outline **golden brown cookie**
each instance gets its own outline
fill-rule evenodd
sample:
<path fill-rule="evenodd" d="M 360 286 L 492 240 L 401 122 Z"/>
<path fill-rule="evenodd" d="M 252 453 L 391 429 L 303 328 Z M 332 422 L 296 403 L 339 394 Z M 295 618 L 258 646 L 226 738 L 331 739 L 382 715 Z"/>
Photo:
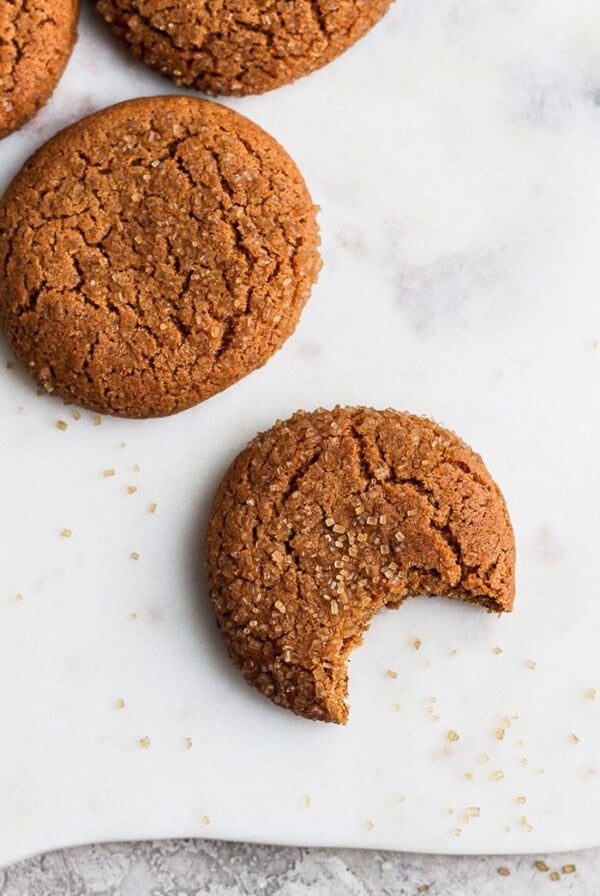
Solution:
<path fill-rule="evenodd" d="M 0 0 L 0 138 L 5 137 L 35 115 L 38 110 L 50 97 L 68 60 L 76 38 L 76 26 L 79 4 L 78 0 Z"/>
<path fill-rule="evenodd" d="M 158 97 L 131 101 L 103 110 L 61 132 L 33 156 L 14 180 L 0 204 L 0 324 L 17 356 L 25 361 L 42 387 L 92 410 L 130 417 L 160 416 L 179 411 L 214 395 L 264 363 L 293 331 L 320 268 L 315 208 L 297 167 L 277 142 L 248 119 L 221 105 L 190 97 Z"/>
<path fill-rule="evenodd" d="M 344 723 L 348 717 L 346 660 L 380 606 L 397 607 L 406 597 L 427 594 L 458 598 L 497 612 L 513 609 L 515 555 L 514 536 L 503 496 L 479 457 L 453 433 L 426 419 L 391 410 L 381 411 L 361 407 L 301 412 L 256 437 L 232 464 L 217 490 L 207 530 L 207 571 L 217 619 L 230 654 L 248 681 L 275 702 L 307 718 Z"/>
<path fill-rule="evenodd" d="M 115 33 L 126 41 L 135 55 L 148 65 L 173 79 L 176 83 L 214 94 L 237 95 L 262 93 L 304 76 L 330 62 L 357 41 L 383 16 L 393 0 L 265 0 L 261 3 L 253 0 L 181 0 L 177 4 L 161 0 L 97 0 L 97 7 Z"/>

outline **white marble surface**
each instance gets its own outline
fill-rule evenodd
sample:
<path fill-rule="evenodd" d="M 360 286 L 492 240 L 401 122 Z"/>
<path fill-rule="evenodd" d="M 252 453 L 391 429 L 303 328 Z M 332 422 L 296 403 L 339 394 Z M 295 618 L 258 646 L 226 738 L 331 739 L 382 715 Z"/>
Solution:
<path fill-rule="evenodd" d="M 402 854 L 375 851 L 284 848 L 213 842 L 179 840 L 83 847 L 40 856 L 0 872 L 0 893 L 4 896 L 124 896 L 279 896 L 409 896 L 502 896 L 545 896 L 549 893 L 564 896 L 597 896 L 600 880 L 600 850 L 554 855 L 457 857 Z M 539 871 L 533 863 L 545 859 L 549 871 Z M 565 874 L 562 867 L 573 864 L 577 870 Z M 510 873 L 507 877 L 498 873 L 498 868 L 507 868 Z M 558 872 L 560 879 L 554 882 L 550 877 L 551 872 Z"/>
<path fill-rule="evenodd" d="M 600 352 L 600 8 L 596 0 L 398 0 L 384 21 L 344 58 L 292 87 L 232 104 L 271 131 L 296 158 L 321 209 L 324 270 L 295 335 L 267 366 L 205 405 L 172 419 L 146 422 L 72 420 L 66 408 L 36 391 L 19 369 L 0 378 L 0 522 L 3 550 L 0 578 L 0 865 L 35 851 L 81 842 L 180 835 L 324 846 L 386 847 L 439 852 L 524 852 L 592 846 L 600 843 L 600 702 L 585 695 L 600 684 L 600 556 L 597 548 Z M 255 432 L 296 409 L 338 403 L 394 406 L 430 415 L 458 432 L 482 454 L 506 494 L 516 531 L 519 560 L 516 613 L 501 620 L 451 602 L 417 600 L 378 618 L 350 666 L 351 721 L 345 730 L 308 723 L 276 708 L 245 686 L 224 655 L 206 599 L 199 544 L 210 498 L 226 464 Z M 62 125 L 120 98 L 172 90 L 119 49 L 86 5 L 79 44 L 54 100 L 25 130 L 0 144 L 0 190 L 32 149 Z M 150 500 L 160 505 L 153 517 L 145 511 Z M 452 745 L 445 736 L 451 728 L 461 735 Z M 503 741 L 493 734 L 508 719 Z"/>

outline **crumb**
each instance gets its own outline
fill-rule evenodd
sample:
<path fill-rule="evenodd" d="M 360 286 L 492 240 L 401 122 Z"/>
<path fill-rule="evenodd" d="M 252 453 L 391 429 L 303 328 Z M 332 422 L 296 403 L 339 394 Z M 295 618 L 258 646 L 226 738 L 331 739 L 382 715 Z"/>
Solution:
<path fill-rule="evenodd" d="M 468 806 L 467 811 L 468 816 L 473 817 L 478 817 L 480 814 L 480 807 L 469 807 Z"/>
<path fill-rule="evenodd" d="M 450 657 L 454 657 L 456 656 L 458 652 L 456 649 L 452 649 L 451 651 L 450 649 L 449 655 Z"/>
<path fill-rule="evenodd" d="M 210 825 L 211 822 L 209 816 L 205 814 L 202 817 L 202 823 L 206 826 Z"/>
<path fill-rule="evenodd" d="M 374 824 L 372 821 L 368 820 L 364 822 L 364 826 L 367 831 L 370 831 L 374 829 Z"/>
<path fill-rule="evenodd" d="M 454 813 L 454 809 L 451 807 L 447 807 L 445 810 L 446 814 L 451 815 Z"/>
<path fill-rule="evenodd" d="M 556 881 L 560 879 L 560 875 L 558 872 L 554 871 L 550 873 L 550 878 L 552 881 Z"/>
<path fill-rule="evenodd" d="M 565 864 L 562 868 L 563 873 L 567 874 L 574 873 L 576 870 L 576 865 L 574 864 Z"/>
<path fill-rule="evenodd" d="M 392 706 L 393 711 L 397 712 L 401 709 L 400 704 L 394 703 Z"/>
<path fill-rule="evenodd" d="M 17 602 L 19 602 L 23 600 L 23 594 L 19 593 L 15 595 L 14 600 Z"/>
<path fill-rule="evenodd" d="M 580 739 L 576 734 L 572 733 L 569 738 L 570 742 L 575 745 L 579 743 Z"/>
<path fill-rule="evenodd" d="M 399 795 L 398 797 L 398 801 L 400 802 L 404 802 L 405 800 L 405 796 L 403 795 Z"/>
<path fill-rule="evenodd" d="M 542 872 L 547 872 L 550 870 L 548 865 L 542 860 L 537 860 L 534 864 L 537 870 L 541 871 Z"/>
<path fill-rule="evenodd" d="M 486 754 L 481 754 L 478 758 L 481 763 L 486 763 L 489 761 L 490 757 Z"/>
<path fill-rule="evenodd" d="M 459 736 L 457 732 L 453 730 L 449 730 L 446 735 L 446 739 L 451 742 L 454 742 L 459 740 Z"/>
<path fill-rule="evenodd" d="M 81 415 L 80 411 L 76 409 L 72 409 L 70 413 L 71 413 L 72 418 L 77 421 L 78 420 L 80 420 L 82 415 Z"/>
<path fill-rule="evenodd" d="M 68 529 L 69 528 L 64 528 L 60 533 L 61 537 L 66 538 L 70 538 L 72 534 L 72 530 Z"/>
<path fill-rule="evenodd" d="M 420 649 L 422 645 L 422 641 L 417 637 L 415 637 L 412 641 L 412 645 L 415 650 L 419 650 Z"/>
<path fill-rule="evenodd" d="M 149 736 L 144 736 L 138 740 L 139 745 L 143 748 L 145 749 L 149 748 L 151 744 L 151 740 Z"/>
<path fill-rule="evenodd" d="M 67 424 L 64 420 L 59 420 L 56 422 L 56 426 L 59 430 L 63 431 L 67 429 Z"/>
<path fill-rule="evenodd" d="M 191 749 L 193 745 L 192 738 L 190 737 L 185 737 L 184 740 L 184 745 L 187 750 Z"/>
<path fill-rule="evenodd" d="M 490 774 L 491 779 L 496 781 L 500 780 L 504 778 L 504 772 L 501 770 L 497 770 Z"/>
<path fill-rule="evenodd" d="M 497 869 L 499 875 L 504 876 L 509 876 L 510 874 L 510 870 L 506 867 L 502 866 Z"/>
<path fill-rule="evenodd" d="M 517 804 L 525 804 L 526 802 L 526 797 L 524 796 L 517 796 L 515 800 Z"/>
<path fill-rule="evenodd" d="M 387 678 L 396 679 L 397 677 L 397 672 L 392 670 L 388 669 L 385 674 Z"/>
<path fill-rule="evenodd" d="M 136 612 L 132 612 L 130 615 L 130 619 L 132 620 L 136 620 L 138 619 L 138 615 Z"/>
<path fill-rule="evenodd" d="M 467 772 L 463 774 L 463 778 L 466 780 L 473 780 L 474 776 L 472 772 Z"/>
<path fill-rule="evenodd" d="M 135 552 L 131 552 L 129 556 L 130 556 L 130 558 L 137 561 L 139 558 L 139 553 Z"/>
<path fill-rule="evenodd" d="M 596 688 L 590 688 L 586 693 L 586 697 L 591 700 L 594 700 L 596 696 Z"/>
<path fill-rule="evenodd" d="M 137 473 L 140 472 L 141 467 L 137 464 L 136 464 L 132 466 L 132 470 Z"/>
<path fill-rule="evenodd" d="M 100 414 L 96 414 L 92 416 L 93 425 L 97 426 L 101 425 L 102 420 Z"/>
<path fill-rule="evenodd" d="M 130 485 L 126 487 L 126 492 L 131 495 L 137 492 L 137 487 L 133 485 Z"/>
<path fill-rule="evenodd" d="M 312 801 L 310 796 L 304 796 L 303 799 L 303 806 L 306 808 L 310 807 Z"/>
<path fill-rule="evenodd" d="M 109 468 L 111 469 L 106 469 L 102 471 L 102 476 L 105 478 L 111 477 L 115 475 L 115 471 L 114 468 Z"/>
<path fill-rule="evenodd" d="M 150 514 L 154 514 L 157 508 L 157 504 L 153 502 L 151 503 L 150 503 L 148 507 L 148 511 Z"/>
<path fill-rule="evenodd" d="M 504 651 L 499 646 L 495 646 L 493 649 L 493 653 L 497 655 L 499 655 Z"/>
<path fill-rule="evenodd" d="M 461 834 L 461 829 L 459 828 L 454 828 L 452 832 L 455 837 L 459 837 Z"/>
<path fill-rule="evenodd" d="M 536 662 L 530 659 L 525 662 L 525 665 L 528 669 L 533 670 L 536 668 Z"/>
<path fill-rule="evenodd" d="M 125 700 L 121 698 L 116 699 L 116 704 L 115 704 L 117 709 L 121 709 L 125 708 Z"/>
<path fill-rule="evenodd" d="M 502 728 L 498 728 L 494 733 L 494 735 L 495 739 L 500 740 L 504 739 L 505 730 Z"/>

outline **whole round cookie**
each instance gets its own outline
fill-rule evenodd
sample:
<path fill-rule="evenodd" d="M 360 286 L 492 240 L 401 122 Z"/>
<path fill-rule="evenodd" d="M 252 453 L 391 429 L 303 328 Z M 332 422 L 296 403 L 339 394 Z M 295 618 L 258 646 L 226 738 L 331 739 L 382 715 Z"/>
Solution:
<path fill-rule="evenodd" d="M 76 24 L 80 0 L 1 0 L 0 5 L 0 139 L 22 126 L 51 96 L 67 62 L 76 38 Z"/>
<path fill-rule="evenodd" d="M 297 167 L 276 141 L 246 118 L 218 104 L 190 97 L 157 97 L 126 102 L 103 110 L 59 133 L 29 160 L 9 188 L 0 205 L 0 323 L 14 351 L 46 390 L 96 411 L 131 417 L 159 416 L 177 412 L 219 392 L 265 362 L 292 333 L 320 268 L 315 208 Z"/>
<path fill-rule="evenodd" d="M 208 3 L 203 0 L 182 0 L 176 4 L 159 0 L 97 0 L 97 7 L 115 33 L 126 41 L 135 55 L 148 65 L 174 79 L 176 83 L 214 94 L 240 95 L 261 93 L 293 81 L 325 65 L 351 46 L 381 18 L 393 0 L 293 0 L 269 0 L 259 3 L 254 0 L 220 0 Z"/>
<path fill-rule="evenodd" d="M 513 605 L 515 553 L 513 532 L 503 497 L 480 458 L 460 438 L 430 420 L 391 410 L 380 411 L 359 407 L 298 413 L 256 437 L 234 461 L 217 490 L 207 529 L 207 572 L 217 620 L 231 656 L 249 682 L 274 701 L 308 718 L 344 723 L 348 717 L 346 657 L 359 644 L 372 616 L 381 606 L 398 607 L 406 597 L 427 594 L 459 598 L 495 612 L 510 611 Z"/>

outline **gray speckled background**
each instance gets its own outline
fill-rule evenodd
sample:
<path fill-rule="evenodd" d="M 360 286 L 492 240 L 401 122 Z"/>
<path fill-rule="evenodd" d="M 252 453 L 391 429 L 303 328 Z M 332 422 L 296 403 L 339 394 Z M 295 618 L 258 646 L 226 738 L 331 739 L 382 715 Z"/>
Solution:
<path fill-rule="evenodd" d="M 303 896 L 310 893 L 326 893 L 330 896 L 400 896 L 424 893 L 435 896 L 486 896 L 505 893 L 541 895 L 549 892 L 596 896 L 600 890 L 600 849 L 549 856 L 432 856 L 371 851 L 286 848 L 196 840 L 172 840 L 168 841 L 97 845 L 64 850 L 35 857 L 0 871 L 0 893 L 4 896 L 45 896 L 50 893 L 65 896 L 195 896 L 237 896 L 243 894 L 271 896 Z M 547 873 L 535 868 L 535 860 L 544 860 L 550 868 Z M 563 874 L 562 866 L 575 863 L 576 872 Z M 510 871 L 509 876 L 501 876 L 498 871 L 502 866 Z M 558 871 L 560 879 L 554 882 L 549 874 Z"/>

